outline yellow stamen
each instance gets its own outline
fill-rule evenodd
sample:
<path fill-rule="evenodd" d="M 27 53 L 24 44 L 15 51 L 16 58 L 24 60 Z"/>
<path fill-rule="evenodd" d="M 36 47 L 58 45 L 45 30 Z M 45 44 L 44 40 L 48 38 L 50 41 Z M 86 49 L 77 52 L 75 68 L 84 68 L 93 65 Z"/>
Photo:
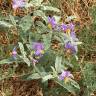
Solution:
<path fill-rule="evenodd" d="M 71 33 L 70 29 L 67 29 L 66 32 L 69 37 L 70 35 L 70 31 Z"/>
<path fill-rule="evenodd" d="M 61 20 L 60 18 L 59 23 L 62 24 L 63 22 L 62 18 Z"/>
<path fill-rule="evenodd" d="M 39 56 L 35 56 L 36 59 L 39 59 L 41 57 Z"/>
<path fill-rule="evenodd" d="M 31 51 L 31 55 L 36 53 L 35 52 L 35 51 Z"/>
<path fill-rule="evenodd" d="M 69 78 L 67 76 L 64 80 L 64 82 L 65 84 L 69 82 Z"/>
<path fill-rule="evenodd" d="M 39 51 L 42 53 L 40 54 L 44 54 L 44 50 Z"/>
<path fill-rule="evenodd" d="M 48 27 L 50 29 L 52 29 L 52 26 L 49 22 Z"/>
<path fill-rule="evenodd" d="M 79 18 L 75 18 L 74 21 L 80 21 L 80 19 Z"/>

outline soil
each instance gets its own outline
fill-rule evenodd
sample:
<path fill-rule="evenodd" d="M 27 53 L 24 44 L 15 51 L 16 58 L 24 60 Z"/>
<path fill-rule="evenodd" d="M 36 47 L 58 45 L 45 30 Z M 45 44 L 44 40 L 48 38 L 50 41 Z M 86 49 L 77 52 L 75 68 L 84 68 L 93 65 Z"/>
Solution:
<path fill-rule="evenodd" d="M 17 79 L 19 80 L 15 80 L 12 78 L 8 80 L 3 80 L 0 85 L 1 85 L 0 88 L 0 96 L 43 96 L 42 90 L 43 89 L 39 87 L 38 80 L 22 81 L 24 80 Z"/>

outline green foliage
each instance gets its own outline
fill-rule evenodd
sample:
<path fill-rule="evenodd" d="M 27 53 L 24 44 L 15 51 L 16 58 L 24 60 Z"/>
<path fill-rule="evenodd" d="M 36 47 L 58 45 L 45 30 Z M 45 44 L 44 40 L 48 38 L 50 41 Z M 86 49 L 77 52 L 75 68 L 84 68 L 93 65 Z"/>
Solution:
<path fill-rule="evenodd" d="M 35 11 L 34 12 L 34 16 L 38 16 L 42 17 L 43 20 L 47 23 L 48 22 L 47 18 L 45 14 L 42 10 L 37 10 Z"/>
<path fill-rule="evenodd" d="M 47 35 L 42 35 L 44 43 L 45 49 L 46 50 L 48 50 L 50 48 L 51 44 L 52 33 L 48 33 Z"/>
<path fill-rule="evenodd" d="M 9 23 L 4 21 L 0 21 L 0 26 L 5 27 L 5 28 L 8 27 L 8 28 L 12 27 L 12 24 Z"/>
<path fill-rule="evenodd" d="M 15 60 L 13 60 L 9 58 L 7 59 L 0 60 L 0 65 L 13 63 Z"/>
<path fill-rule="evenodd" d="M 16 26 L 16 21 L 14 17 L 15 16 L 9 15 L 11 21 L 14 26 Z"/>
<path fill-rule="evenodd" d="M 79 89 L 81 88 L 79 87 L 78 83 L 73 80 L 72 81 L 65 84 L 64 81 L 59 81 L 57 80 L 55 81 L 67 90 L 75 95 L 76 88 L 75 90 L 74 86 L 75 87 Z"/>
<path fill-rule="evenodd" d="M 81 31 L 79 35 L 81 37 L 79 37 L 82 41 L 83 42 L 83 46 L 82 46 L 87 52 L 94 51 L 95 51 L 96 42 L 95 44 L 96 39 L 96 35 L 94 34 L 96 34 L 95 29 L 96 31 L 96 14 L 95 16 L 96 12 L 96 6 L 92 7 L 90 10 L 90 14 L 92 17 L 92 21 L 93 21 L 91 25 L 89 26 L 85 26 Z"/>
<path fill-rule="evenodd" d="M 61 71 L 61 67 L 62 57 L 60 56 L 61 57 L 57 56 L 56 57 L 55 64 L 55 68 L 58 73 L 62 72 Z"/>
<path fill-rule="evenodd" d="M 53 11 L 59 13 L 61 11 L 57 8 L 55 8 L 51 6 L 43 6 L 40 8 L 44 11 Z"/>
<path fill-rule="evenodd" d="M 92 64 L 88 63 L 87 65 L 86 63 L 83 69 L 83 73 L 85 78 L 84 78 L 86 86 L 87 86 L 89 92 L 94 92 L 96 89 L 96 65 L 94 64 Z"/>
<path fill-rule="evenodd" d="M 9 16 L 10 21 L 11 23 L 7 23 L 4 21 L 1 22 L 1 25 L 6 26 L 10 29 L 11 26 L 15 27 L 15 29 L 17 29 L 19 36 L 19 40 L 17 46 L 16 44 L 18 51 L 16 62 L 18 64 L 20 61 L 26 63 L 29 67 L 33 67 L 33 69 L 31 73 L 23 76 L 21 77 L 27 80 L 38 79 L 42 79 L 42 82 L 46 82 L 51 79 L 53 80 L 62 86 L 70 92 L 74 93 L 75 95 L 75 88 L 79 89 L 79 85 L 73 80 L 70 79 L 70 83 L 66 84 L 63 82 L 58 80 L 58 76 L 64 69 L 63 60 L 64 60 L 62 56 L 62 51 L 61 49 L 59 54 L 59 52 L 55 52 L 55 54 L 52 49 L 51 51 L 52 40 L 55 40 L 60 41 L 62 47 L 66 41 L 67 42 L 66 40 L 71 40 L 65 33 L 59 32 L 55 30 L 50 30 L 47 25 L 48 25 L 48 17 L 46 13 L 48 12 L 58 13 L 60 14 L 60 11 L 59 9 L 52 6 L 50 4 L 48 5 L 42 3 L 43 0 L 31 0 L 25 7 L 28 11 L 28 7 L 34 7 L 34 11 L 32 11 L 33 15 L 28 14 L 22 17 L 18 17 L 10 15 Z M 45 48 L 44 49 L 46 56 L 41 58 L 40 65 L 39 64 L 36 66 L 32 66 L 34 62 L 32 61 L 33 59 L 34 53 L 31 46 L 32 46 L 33 42 L 37 42 L 38 41 L 42 41 L 44 45 Z M 5 59 L 0 61 L 0 64 L 8 64 L 13 62 L 16 60 L 12 61 L 13 59 L 10 62 L 10 59 Z M 58 23 L 60 19 L 60 15 L 58 16 L 54 15 L 55 18 Z M 50 63 L 48 66 L 47 63 L 48 62 Z M 53 65 L 50 65 L 51 63 Z M 40 19 L 35 19 L 38 18 Z M 49 69 L 51 68 L 52 70 Z M 10 24 L 12 23 L 12 25 Z M 47 68 L 47 72 L 46 70 Z M 53 56 L 50 56 L 51 55 Z M 54 56 L 55 55 L 57 56 Z"/>
<path fill-rule="evenodd" d="M 32 24 L 31 16 L 29 15 L 27 15 L 23 17 L 20 22 L 19 25 L 22 29 L 24 32 L 25 32 L 30 29 L 30 28 Z"/>
<path fill-rule="evenodd" d="M 52 3 L 54 0 L 50 0 L 51 2 L 50 4 L 48 1 L 48 4 L 44 3 L 43 4 L 43 0 L 29 0 L 26 5 L 24 9 L 28 11 L 32 6 L 33 10 L 25 15 L 20 17 L 18 16 L 14 16 L 9 14 L 9 15 L 6 20 L 4 18 L 0 16 L 0 27 L 2 31 L 3 29 L 9 32 L 10 32 L 8 35 L 10 40 L 11 38 L 10 34 L 13 35 L 13 37 L 12 38 L 13 40 L 15 35 L 18 36 L 19 40 L 18 38 L 17 43 L 12 44 L 9 42 L 10 44 L 7 46 L 10 47 L 5 50 L 8 51 L 8 56 L 6 56 L 7 54 L 7 52 L 3 53 L 3 47 L 0 47 L 0 53 L 4 59 L 0 58 L 0 65 L 8 64 L 12 64 L 14 62 L 18 65 L 18 64 L 25 63 L 32 69 L 27 75 L 27 72 L 24 76 L 20 76 L 22 77 L 22 79 L 28 80 L 32 80 L 37 79 L 42 80 L 43 83 L 48 83 L 48 80 L 52 80 L 58 84 L 59 85 L 61 85 L 55 90 L 59 90 L 60 86 L 62 86 L 62 91 L 63 89 L 65 93 L 66 92 L 65 90 L 74 94 L 75 96 L 79 89 L 80 90 L 81 85 L 80 87 L 79 85 L 74 79 L 70 78 L 68 82 L 66 84 L 65 79 L 63 80 L 59 80 L 59 76 L 63 70 L 67 70 L 71 68 L 73 72 L 76 71 L 80 70 L 78 63 L 78 58 L 76 62 L 77 55 L 72 55 L 71 60 L 70 58 L 66 58 L 65 54 L 64 45 L 66 42 L 70 41 L 74 44 L 78 45 L 78 44 L 82 42 L 73 42 L 71 37 L 69 36 L 61 30 L 53 30 L 49 28 L 48 27 L 48 15 L 50 15 L 50 13 L 55 16 L 56 22 L 60 23 L 59 22 L 61 18 L 61 13 L 59 9 L 50 5 L 54 4 Z M 95 14 L 96 8 L 93 8 L 92 12 L 93 20 L 94 18 L 92 26 L 88 27 L 84 27 L 81 31 L 79 35 L 79 37 L 83 43 L 83 48 L 88 52 L 94 50 L 96 50 L 91 46 L 95 44 L 96 38 L 91 33 L 91 31 L 94 32 L 96 28 L 96 16 Z M 85 64 L 85 65 L 82 71 L 82 75 L 84 75 L 84 78 L 82 77 L 84 81 L 84 84 L 88 93 L 92 92 L 96 90 L 96 83 L 95 68 L 96 66 L 92 64 Z M 43 42 L 44 46 L 44 54 L 38 60 L 38 55 L 36 58 L 35 53 L 33 48 L 32 50 L 32 46 L 34 42 Z M 18 48 L 16 49 L 17 55 L 16 53 L 17 57 L 16 60 L 10 56 L 9 52 L 14 48 L 15 45 Z M 60 47 L 61 48 L 55 51 L 55 48 L 52 49 L 52 41 L 56 41 L 60 42 L 58 44 Z M 15 71 L 15 69 L 13 69 L 13 71 L 10 69 L 11 70 L 8 75 L 8 78 L 12 76 L 12 75 Z M 15 29 L 16 32 L 11 33 L 12 28 L 15 28 L 16 30 Z M 35 58 L 38 62 L 33 63 Z M 5 78 L 1 76 L 0 79 L 1 80 Z M 75 1 L 73 0 L 69 1 L 71 2 Z M 55 93 L 57 94 L 58 93 L 59 95 L 59 92 Z M 55 3 L 57 3 L 57 2 L 53 2 Z M 0 45 L 0 46 L 4 46 L 2 45 Z"/>
<path fill-rule="evenodd" d="M 17 43 L 19 44 L 19 47 L 22 55 L 20 56 L 19 57 L 24 60 L 25 63 L 29 66 L 30 66 L 30 61 L 27 57 L 26 55 L 27 55 L 25 51 L 24 52 L 24 47 L 22 43 L 21 42 Z"/>
<path fill-rule="evenodd" d="M 30 4 L 31 2 L 33 5 L 34 6 L 40 6 L 43 1 L 44 0 L 31 0 Z"/>

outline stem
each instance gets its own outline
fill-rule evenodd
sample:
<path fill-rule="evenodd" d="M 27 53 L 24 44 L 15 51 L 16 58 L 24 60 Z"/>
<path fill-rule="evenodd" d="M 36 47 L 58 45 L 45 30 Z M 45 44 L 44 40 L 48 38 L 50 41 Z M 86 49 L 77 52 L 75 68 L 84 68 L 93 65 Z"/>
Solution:
<path fill-rule="evenodd" d="M 35 69 L 42 78 L 42 75 L 38 68 L 37 69 L 36 64 L 34 67 Z"/>

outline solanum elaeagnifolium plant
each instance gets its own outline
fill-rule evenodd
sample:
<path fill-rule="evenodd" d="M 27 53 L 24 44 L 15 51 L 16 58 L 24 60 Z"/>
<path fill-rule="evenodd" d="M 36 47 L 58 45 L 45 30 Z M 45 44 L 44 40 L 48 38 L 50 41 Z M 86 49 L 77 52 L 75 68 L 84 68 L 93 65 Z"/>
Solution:
<path fill-rule="evenodd" d="M 27 80 L 32 79 L 39 79 L 41 78 L 43 82 L 44 82 L 51 79 L 58 83 L 59 84 L 70 92 L 75 93 L 75 88 L 79 89 L 79 87 L 78 83 L 74 81 L 74 77 L 70 71 L 69 72 L 68 67 L 75 67 L 70 63 L 72 62 L 69 62 L 71 57 L 75 56 L 74 57 L 78 60 L 78 55 L 77 57 L 78 49 L 78 45 L 81 44 L 76 36 L 75 29 L 76 23 L 75 25 L 75 20 L 78 19 L 76 16 L 70 16 L 66 18 L 65 22 L 61 20 L 60 11 L 59 9 L 52 7 L 50 3 L 48 2 L 43 2 L 43 0 L 12 0 L 13 16 L 11 13 L 9 16 L 11 26 L 10 25 L 9 30 L 12 25 L 12 27 L 13 27 L 17 30 L 19 39 L 18 42 L 18 44 L 14 45 L 12 52 L 11 50 L 11 54 L 10 58 L 3 60 L 0 61 L 0 64 L 16 62 L 16 64 L 24 62 L 29 66 L 27 67 L 33 67 L 33 69 L 30 73 L 30 75 L 26 76 L 26 78 Z M 24 8 L 28 11 L 29 8 L 33 8 L 32 9 L 31 13 L 27 12 L 25 16 L 21 17 L 17 16 L 16 13 L 19 8 Z M 4 26 L 4 24 L 7 22 L 2 22 Z"/>

